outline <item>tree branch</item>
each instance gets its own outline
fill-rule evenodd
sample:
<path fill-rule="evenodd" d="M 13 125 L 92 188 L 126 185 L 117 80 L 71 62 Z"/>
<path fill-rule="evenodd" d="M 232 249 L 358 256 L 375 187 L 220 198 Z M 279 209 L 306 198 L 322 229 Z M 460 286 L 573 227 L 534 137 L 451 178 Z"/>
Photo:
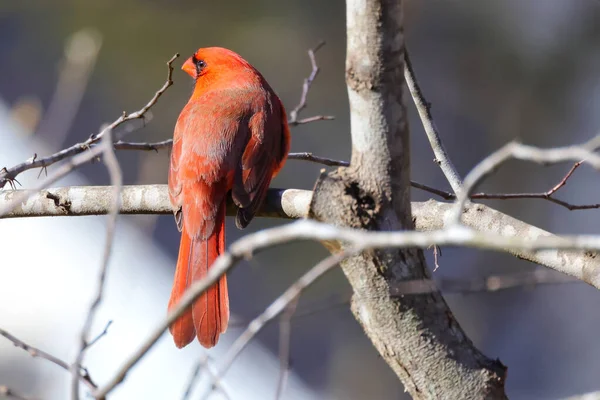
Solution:
<path fill-rule="evenodd" d="M 311 73 L 304 81 L 303 84 L 300 100 L 297 106 L 289 112 L 288 124 L 291 126 L 299 125 L 321 120 L 333 120 L 334 116 L 319 115 L 302 119 L 298 119 L 299 114 L 307 105 L 307 96 L 311 86 L 318 74 L 320 70 L 316 62 L 315 53 L 326 44 L 322 41 L 313 48 L 308 50 L 308 53 L 312 68 Z"/>
<path fill-rule="evenodd" d="M 462 184 L 460 176 L 450 159 L 447 153 L 434 122 L 431 112 L 431 104 L 425 98 L 416 79 L 408 53 L 405 49 L 404 57 L 405 57 L 404 77 L 423 125 L 426 134 L 434 153 L 435 157 L 434 161 L 438 164 L 455 193 L 458 193 Z"/>
<path fill-rule="evenodd" d="M 338 226 L 368 230 L 370 235 L 385 235 L 389 232 L 407 232 L 413 228 L 410 198 L 410 154 L 408 122 L 404 102 L 404 49 L 403 2 L 395 0 L 347 0 L 347 31 L 346 76 L 351 118 L 352 155 L 350 167 L 322 174 L 315 187 L 309 217 Z M 488 358 L 475 348 L 458 323 L 439 292 L 397 298 L 390 295 L 390 288 L 406 280 L 429 279 L 429 273 L 421 250 L 406 248 L 402 250 L 369 250 L 341 262 L 342 268 L 353 289 L 352 311 L 382 357 L 397 375 L 413 398 L 424 399 L 453 398 L 505 398 L 504 390 L 505 368 L 499 361 Z M 356 244 L 345 239 L 341 242 L 328 240 L 328 248 L 333 251 Z M 437 235 L 439 231 L 423 235 Z"/>
<path fill-rule="evenodd" d="M 295 301 L 296 301 L 302 292 L 329 271 L 339 264 L 344 259 L 357 250 L 348 250 L 330 256 L 320 262 L 308 271 L 282 294 L 258 316 L 251 322 L 246 329 L 235 341 L 224 356 L 217 373 L 214 378 L 217 380 L 224 376 L 233 363 L 248 344 L 266 325 L 280 314 Z"/>
<path fill-rule="evenodd" d="M 594 153 L 600 146 L 600 134 L 587 142 L 579 145 L 545 149 L 513 142 L 509 143 L 487 157 L 472 169 L 464 180 L 463 187 L 457 196 L 456 202 L 450 218 L 457 222 L 461 222 L 461 216 L 464 205 L 466 204 L 471 194 L 480 183 L 486 178 L 492 174 L 504 163 L 511 158 L 545 164 L 584 159 L 583 160 L 593 166 L 596 170 L 600 171 L 600 155 Z"/>
<path fill-rule="evenodd" d="M 58 366 L 68 372 L 70 371 L 71 367 L 67 362 L 56 357 L 40 349 L 30 345 L 19 339 L 0 327 L 0 336 L 4 337 L 8 340 L 13 343 L 13 345 L 26 351 L 30 356 L 44 359 Z M 92 390 L 97 388 L 96 384 L 94 383 L 86 369 L 81 369 L 79 375 L 79 379 Z"/>
<path fill-rule="evenodd" d="M 31 194 L 27 202 L 17 207 L 3 218 L 53 216 L 75 216 L 104 215 L 109 213 L 114 200 L 113 188 L 109 186 L 92 186 L 88 187 L 75 187 L 53 188 Z M 488 234 L 495 234 L 513 238 L 532 239 L 541 236 L 552 236 L 552 234 L 487 206 L 480 204 L 468 204 L 464 210 L 462 222 L 477 231 Z M 556 251 L 532 252 L 507 247 L 505 251 L 518 257 L 553 269 L 585 281 L 584 277 L 600 271 L 600 257 L 581 251 Z M 171 215 L 172 211 L 168 198 L 167 185 L 149 185 L 129 186 L 125 185 L 121 191 L 120 214 L 152 214 Z M 293 189 L 272 189 L 268 191 L 267 199 L 257 216 L 296 219 L 306 217 L 312 196 L 312 191 Z M 451 212 L 453 204 L 432 200 L 425 202 L 412 202 L 412 211 L 416 229 L 422 231 L 431 231 L 443 229 L 450 225 L 445 217 Z M 6 203 L 11 202 L 21 191 L 2 191 L 0 195 L 0 208 Z M 231 200 L 228 205 L 228 215 L 235 215 L 235 210 Z"/>
<path fill-rule="evenodd" d="M 89 342 L 89 335 L 96 312 L 101 302 L 104 290 L 107 272 L 115 233 L 117 218 L 120 207 L 120 193 L 122 185 L 122 173 L 113 147 L 112 132 L 108 130 L 102 139 L 101 146 L 103 150 L 103 159 L 108 170 L 111 182 L 112 194 L 113 199 L 106 228 L 106 236 L 104 248 L 96 290 L 84 322 L 77 344 L 78 349 L 76 358 L 71 368 L 72 377 L 71 386 L 72 400 L 79 400 L 79 381 L 78 377 L 85 351 L 95 341 Z"/>

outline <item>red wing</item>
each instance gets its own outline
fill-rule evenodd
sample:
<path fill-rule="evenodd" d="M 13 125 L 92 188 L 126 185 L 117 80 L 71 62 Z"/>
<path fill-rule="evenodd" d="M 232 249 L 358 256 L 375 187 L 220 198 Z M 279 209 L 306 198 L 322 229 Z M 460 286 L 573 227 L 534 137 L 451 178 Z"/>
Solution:
<path fill-rule="evenodd" d="M 241 170 L 236 171 L 236 179 L 234 183 L 233 194 L 234 200 L 239 207 L 236 218 L 236 225 L 241 229 L 246 227 L 251 221 L 263 202 L 272 178 L 279 169 L 280 165 L 285 159 L 288 149 L 287 124 L 285 120 L 285 112 L 278 98 L 273 96 L 274 109 L 261 111 L 253 115 L 249 122 L 251 137 L 246 146 L 242 159 Z"/>

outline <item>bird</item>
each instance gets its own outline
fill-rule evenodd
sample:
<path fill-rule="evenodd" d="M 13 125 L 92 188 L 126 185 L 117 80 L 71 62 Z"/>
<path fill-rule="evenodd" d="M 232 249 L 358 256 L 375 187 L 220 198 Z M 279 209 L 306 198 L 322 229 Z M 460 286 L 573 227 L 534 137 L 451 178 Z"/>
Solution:
<path fill-rule="evenodd" d="M 241 230 L 249 224 L 264 201 L 270 183 L 284 165 L 290 149 L 290 133 L 285 109 L 280 99 L 258 70 L 234 51 L 220 47 L 207 47 L 199 49 L 183 63 L 182 69 L 194 79 L 194 87 L 191 97 L 181 112 L 175 125 L 168 177 L 168 192 L 177 227 L 181 234 L 181 238 L 173 285 L 168 305 L 169 311 L 175 306 L 192 283 L 205 277 L 216 258 L 224 252 L 226 201 L 231 197 L 236 208 L 235 223 Z M 196 338 L 203 347 L 210 348 L 216 345 L 221 334 L 226 331 L 230 315 L 227 279 L 225 274 L 168 327 L 177 348 L 184 348 Z"/>

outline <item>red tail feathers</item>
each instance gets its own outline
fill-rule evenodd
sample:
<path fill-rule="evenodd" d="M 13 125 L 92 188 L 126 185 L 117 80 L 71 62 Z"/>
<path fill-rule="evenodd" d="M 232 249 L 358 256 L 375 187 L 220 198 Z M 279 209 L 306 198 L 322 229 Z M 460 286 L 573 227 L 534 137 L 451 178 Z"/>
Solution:
<path fill-rule="evenodd" d="M 200 343 L 207 348 L 215 346 L 218 341 L 220 334 L 226 331 L 229 319 L 229 302 L 226 276 L 222 275 L 221 279 L 199 297 L 188 310 L 169 327 L 170 331 L 178 348 L 182 348 L 191 342 L 196 334 Z M 169 311 L 179 301 L 185 291 L 193 282 L 204 278 L 216 258 L 224 251 L 225 215 L 225 202 L 224 200 L 218 213 L 213 234 L 205 241 L 190 237 L 185 228 L 184 222 L 174 282 L 168 307 Z"/>

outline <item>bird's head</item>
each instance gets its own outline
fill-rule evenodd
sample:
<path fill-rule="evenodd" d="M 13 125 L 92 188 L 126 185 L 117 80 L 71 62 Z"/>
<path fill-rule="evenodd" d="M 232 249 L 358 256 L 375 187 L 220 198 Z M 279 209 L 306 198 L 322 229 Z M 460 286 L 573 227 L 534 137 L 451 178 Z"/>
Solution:
<path fill-rule="evenodd" d="M 219 47 L 199 48 L 190 58 L 188 58 L 182 66 L 182 70 L 189 74 L 193 78 L 197 80 L 202 77 L 209 76 L 221 75 L 233 72 L 243 71 L 254 72 L 254 68 L 238 54 L 230 50 Z"/>

